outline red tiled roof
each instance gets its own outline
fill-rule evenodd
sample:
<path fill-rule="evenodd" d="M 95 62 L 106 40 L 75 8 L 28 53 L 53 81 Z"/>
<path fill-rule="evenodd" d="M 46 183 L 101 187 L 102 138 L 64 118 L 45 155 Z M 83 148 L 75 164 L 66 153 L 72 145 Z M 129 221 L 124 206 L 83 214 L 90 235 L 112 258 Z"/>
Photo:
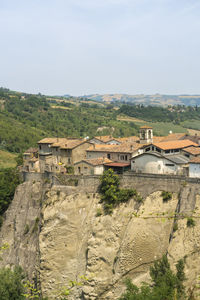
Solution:
<path fill-rule="evenodd" d="M 189 140 L 175 140 L 177 141 L 173 141 L 163 142 L 154 143 L 152 144 L 159 148 L 163 150 L 176 149 L 180 149 L 188 147 L 194 145 L 194 146 L 198 146 L 199 145 Z"/>
<path fill-rule="evenodd" d="M 112 167 L 126 167 L 131 165 L 128 163 L 113 162 L 112 162 L 110 163 L 105 163 L 104 165 Z"/>
<path fill-rule="evenodd" d="M 143 147 L 144 145 L 136 143 L 123 143 L 120 145 L 94 145 L 92 146 L 88 149 L 85 151 L 94 152 L 109 152 L 114 153 L 112 152 L 119 153 L 132 153 L 139 148 Z"/>
<path fill-rule="evenodd" d="M 85 159 L 74 164 L 78 164 L 82 162 L 85 162 L 94 166 L 106 164 L 104 163 L 111 163 L 112 161 L 107 158 L 101 157 L 99 158 L 89 159 Z"/>
<path fill-rule="evenodd" d="M 200 164 L 200 157 L 195 157 L 193 158 L 189 161 L 189 163 Z"/>
<path fill-rule="evenodd" d="M 193 146 L 186 148 L 182 151 L 184 151 L 194 155 L 200 155 L 200 147 L 196 147 Z"/>

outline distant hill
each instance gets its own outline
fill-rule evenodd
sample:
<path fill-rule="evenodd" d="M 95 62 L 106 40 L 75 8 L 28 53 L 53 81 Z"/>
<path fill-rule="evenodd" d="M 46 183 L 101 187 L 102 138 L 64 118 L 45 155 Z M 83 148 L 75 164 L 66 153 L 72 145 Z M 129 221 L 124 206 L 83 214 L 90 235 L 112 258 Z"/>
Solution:
<path fill-rule="evenodd" d="M 83 98 L 87 98 L 87 99 L 110 103 L 115 102 L 122 102 L 139 104 L 148 105 L 157 105 L 161 106 L 176 105 L 180 105 L 193 106 L 200 105 L 200 95 L 163 95 L 159 94 L 151 95 L 143 95 L 145 94 L 138 95 L 116 94 L 106 94 L 102 95 L 96 94 L 90 94 L 92 95 L 88 95 L 81 97 Z"/>

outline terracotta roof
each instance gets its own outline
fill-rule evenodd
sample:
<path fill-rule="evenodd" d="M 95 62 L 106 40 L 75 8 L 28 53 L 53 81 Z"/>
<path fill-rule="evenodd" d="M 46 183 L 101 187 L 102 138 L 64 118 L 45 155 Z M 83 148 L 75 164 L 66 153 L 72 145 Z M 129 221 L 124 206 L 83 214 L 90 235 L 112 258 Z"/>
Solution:
<path fill-rule="evenodd" d="M 107 158 L 101 157 L 100 158 L 90 159 L 85 159 L 74 164 L 78 164 L 82 162 L 85 162 L 94 166 L 106 164 L 104 163 L 111 163 L 112 161 Z"/>
<path fill-rule="evenodd" d="M 140 129 L 152 129 L 152 127 L 147 125 L 143 125 L 145 126 L 141 126 Z"/>
<path fill-rule="evenodd" d="M 180 149 L 188 147 L 194 145 L 194 146 L 198 146 L 199 145 L 189 140 L 177 140 L 175 141 L 169 141 L 165 142 L 153 143 L 153 145 L 163 150 L 176 149 Z"/>
<path fill-rule="evenodd" d="M 194 155 L 200 155 L 200 147 L 196 147 L 193 146 L 186 148 L 182 151 L 184 151 Z"/>
<path fill-rule="evenodd" d="M 162 141 L 165 142 L 165 141 L 169 141 L 180 140 L 184 138 L 185 135 L 186 137 L 186 133 L 172 133 L 167 136 L 163 137 Z"/>
<path fill-rule="evenodd" d="M 135 136 L 131 136 L 127 137 L 117 138 L 115 139 L 121 142 L 134 142 L 139 141 L 139 137 Z"/>
<path fill-rule="evenodd" d="M 54 143 L 54 144 L 50 146 L 53 147 L 51 148 L 58 147 L 61 149 L 72 149 L 85 142 L 84 140 L 80 139 L 75 139 L 69 140 L 71 139 L 67 139 L 63 142 Z"/>
<path fill-rule="evenodd" d="M 38 148 L 32 148 L 32 147 L 28 149 L 24 152 L 24 154 L 37 153 L 38 152 Z"/>
<path fill-rule="evenodd" d="M 111 140 L 118 140 L 110 135 L 108 136 L 95 136 L 94 138 L 98 139 L 106 143 L 107 142 Z"/>
<path fill-rule="evenodd" d="M 200 157 L 195 157 L 193 158 L 189 161 L 189 163 L 200 164 Z"/>
<path fill-rule="evenodd" d="M 107 152 L 124 153 L 132 153 L 139 148 L 145 146 L 137 143 L 122 143 L 124 144 L 116 145 L 94 145 L 85 151 L 94 152 Z"/>
<path fill-rule="evenodd" d="M 153 142 L 156 143 L 163 141 L 163 136 L 153 136 Z"/>
<path fill-rule="evenodd" d="M 63 142 L 67 139 L 65 138 L 45 138 L 41 140 L 37 143 L 40 144 L 51 144 L 63 141 Z"/>
<path fill-rule="evenodd" d="M 125 167 L 130 166 L 130 163 L 124 163 L 116 162 L 112 162 L 110 163 L 105 163 L 106 166 L 115 167 Z"/>

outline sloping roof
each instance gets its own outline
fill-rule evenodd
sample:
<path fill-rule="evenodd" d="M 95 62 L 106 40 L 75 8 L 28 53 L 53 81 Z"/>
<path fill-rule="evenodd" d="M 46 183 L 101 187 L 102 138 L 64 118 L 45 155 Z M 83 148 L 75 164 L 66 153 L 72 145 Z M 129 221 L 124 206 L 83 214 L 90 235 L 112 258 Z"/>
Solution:
<path fill-rule="evenodd" d="M 136 143 L 124 143 L 120 145 L 94 145 L 85 151 L 94 152 L 105 152 L 126 153 L 132 153 L 139 148 L 140 148 L 145 145 L 143 145 Z"/>
<path fill-rule="evenodd" d="M 200 164 L 200 157 L 196 157 L 192 158 L 189 162 L 190 163 L 196 164 Z"/>
<path fill-rule="evenodd" d="M 171 141 L 179 140 L 183 139 L 186 135 L 186 133 L 172 133 L 167 136 L 162 137 L 162 141 L 164 142 Z"/>
<path fill-rule="evenodd" d="M 87 163 L 94 166 L 101 165 L 108 163 L 109 163 L 113 162 L 107 158 L 101 157 L 100 158 L 90 159 L 85 159 L 76 163 L 75 164 L 75 165 L 80 163 L 83 162 Z"/>
<path fill-rule="evenodd" d="M 38 152 L 38 148 L 34 148 L 32 147 L 28 149 L 24 152 L 24 154 L 37 153 Z"/>
<path fill-rule="evenodd" d="M 178 155 L 174 154 L 176 155 L 170 155 L 164 156 L 165 158 L 171 160 L 171 161 L 176 163 L 177 164 L 187 164 L 189 162 L 189 158 L 188 158 L 183 155 Z"/>
<path fill-rule="evenodd" d="M 106 143 L 107 142 L 113 140 L 118 140 L 110 135 L 108 136 L 95 136 L 94 138 L 102 141 Z"/>
<path fill-rule="evenodd" d="M 157 158 L 165 159 L 176 164 L 184 164 L 188 163 L 189 159 L 186 157 L 182 155 L 167 155 L 165 156 L 158 153 L 146 152 L 144 153 L 143 153 L 131 158 L 131 160 L 134 160 L 138 158 L 139 157 L 147 155 L 154 156 L 159 157 Z"/>
<path fill-rule="evenodd" d="M 65 149 L 72 149 L 78 146 L 83 143 L 85 143 L 85 141 L 81 139 L 75 139 L 69 140 L 71 139 L 65 139 L 67 140 L 63 143 L 55 143 L 52 145 L 50 146 L 53 147 L 59 147 L 59 148 L 64 150 Z"/>
<path fill-rule="evenodd" d="M 124 163 L 116 162 L 112 162 L 110 163 L 105 163 L 104 165 L 112 167 L 125 167 L 130 166 L 130 163 Z"/>
<path fill-rule="evenodd" d="M 177 140 L 175 141 L 171 141 L 163 142 L 153 143 L 153 145 L 163 150 L 178 149 L 180 149 L 188 147 L 194 145 L 194 146 L 198 146 L 199 145 L 189 140 Z"/>
<path fill-rule="evenodd" d="M 130 136 L 128 137 L 116 138 L 116 140 L 118 140 L 120 142 L 134 142 L 139 141 L 139 137 L 135 136 Z"/>
<path fill-rule="evenodd" d="M 51 144 L 55 143 L 63 141 L 61 142 L 63 142 L 67 139 L 65 138 L 45 138 L 41 140 L 37 143 L 40 144 Z"/>
<path fill-rule="evenodd" d="M 185 152 L 189 153 L 193 155 L 200 155 L 200 147 L 196 147 L 192 146 L 190 147 L 188 147 L 183 150 Z"/>

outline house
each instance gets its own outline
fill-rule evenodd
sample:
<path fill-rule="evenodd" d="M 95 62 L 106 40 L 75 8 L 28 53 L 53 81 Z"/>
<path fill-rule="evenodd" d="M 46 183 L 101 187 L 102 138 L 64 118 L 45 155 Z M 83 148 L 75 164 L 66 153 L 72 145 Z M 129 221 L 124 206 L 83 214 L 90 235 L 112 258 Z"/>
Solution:
<path fill-rule="evenodd" d="M 198 155 L 197 157 L 193 157 L 189 162 L 189 177 L 196 178 L 200 178 L 200 158 Z"/>
<path fill-rule="evenodd" d="M 73 164 L 82 159 L 86 158 L 86 150 L 92 145 L 84 139 L 70 138 L 49 138 L 51 139 L 46 138 L 38 142 L 39 146 L 39 154 L 40 170 L 42 173 L 46 171 L 53 172 L 67 172 L 66 168 L 73 165 Z"/>
<path fill-rule="evenodd" d="M 200 147 L 191 146 L 191 147 L 184 148 L 182 151 L 183 155 L 185 155 L 187 157 L 191 158 L 195 157 L 200 156 Z"/>
<path fill-rule="evenodd" d="M 74 166 L 74 174 L 77 175 L 102 175 L 105 169 L 105 164 L 112 162 L 109 159 L 101 157 L 102 158 L 86 159 L 85 159 L 75 163 Z"/>
<path fill-rule="evenodd" d="M 189 159 L 185 156 L 177 155 L 163 156 L 162 154 L 154 152 L 155 153 L 143 153 L 135 157 L 131 158 L 131 170 L 137 173 L 143 173 L 160 174 L 164 174 L 183 175 L 187 175 L 188 171 L 188 163 Z"/>
<path fill-rule="evenodd" d="M 87 154 L 87 159 L 93 159 L 102 157 L 110 159 L 115 162 L 121 162 L 121 163 L 125 162 L 129 163 L 133 153 L 138 147 L 141 147 L 141 145 L 137 143 L 124 143 L 120 145 L 97 145 L 93 144 L 91 147 L 86 150 Z"/>
<path fill-rule="evenodd" d="M 88 141 L 91 143 L 96 144 L 101 144 L 116 145 L 120 145 L 121 143 L 118 139 L 111 136 L 97 136 L 92 138 Z"/>
<path fill-rule="evenodd" d="M 115 173 L 122 174 L 125 172 L 130 170 L 131 169 L 131 165 L 129 161 L 129 163 L 111 162 L 106 163 L 104 164 L 105 170 L 110 169 L 112 169 Z"/>
<path fill-rule="evenodd" d="M 39 170 L 38 152 L 38 149 L 36 148 L 30 148 L 26 150 L 23 155 L 23 170 L 29 172 L 38 172 Z"/>

